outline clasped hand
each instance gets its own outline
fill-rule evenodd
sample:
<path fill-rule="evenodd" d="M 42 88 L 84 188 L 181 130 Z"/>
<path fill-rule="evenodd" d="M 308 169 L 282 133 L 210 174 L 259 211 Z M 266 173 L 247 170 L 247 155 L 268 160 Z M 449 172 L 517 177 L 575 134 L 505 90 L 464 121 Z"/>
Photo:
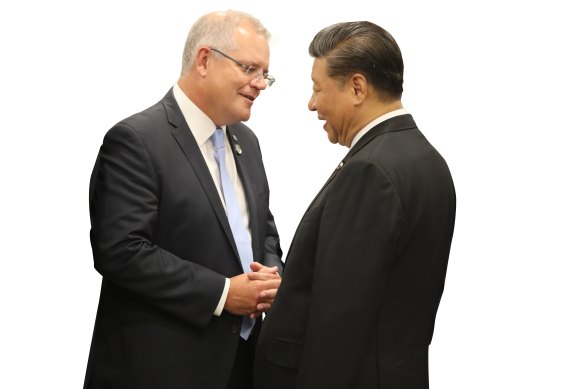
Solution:
<path fill-rule="evenodd" d="M 256 318 L 271 308 L 273 302 L 281 281 L 277 266 L 271 267 L 267 267 L 257 262 L 253 262 L 251 265 L 252 272 L 241 274 L 234 277 L 230 278 L 230 285 L 225 305 L 225 309 L 229 312 L 236 315 L 248 315 L 252 318 Z"/>

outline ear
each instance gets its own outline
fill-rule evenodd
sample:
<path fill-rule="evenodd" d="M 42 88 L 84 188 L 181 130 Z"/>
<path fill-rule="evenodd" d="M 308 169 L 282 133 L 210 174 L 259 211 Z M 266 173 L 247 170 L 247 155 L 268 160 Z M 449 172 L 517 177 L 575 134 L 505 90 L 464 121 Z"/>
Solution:
<path fill-rule="evenodd" d="M 368 84 L 365 76 L 359 73 L 355 73 L 349 80 L 349 83 L 355 104 L 361 104 L 366 98 L 369 92 L 368 88 Z"/>
<path fill-rule="evenodd" d="M 206 76 L 207 71 L 211 54 L 211 50 L 205 46 L 203 46 L 198 48 L 195 54 L 195 60 L 193 66 L 196 70 L 201 76 Z"/>

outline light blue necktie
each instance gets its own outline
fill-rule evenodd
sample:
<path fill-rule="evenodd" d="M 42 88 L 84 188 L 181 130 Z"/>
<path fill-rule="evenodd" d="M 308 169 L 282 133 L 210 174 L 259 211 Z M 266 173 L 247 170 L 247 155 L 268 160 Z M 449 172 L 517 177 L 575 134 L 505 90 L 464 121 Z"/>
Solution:
<path fill-rule="evenodd" d="M 244 272 L 251 271 L 250 265 L 253 260 L 253 255 L 251 241 L 249 233 L 243 221 L 242 213 L 238 201 L 231 178 L 228 173 L 225 161 L 224 132 L 221 128 L 217 128 L 211 139 L 215 151 L 214 155 L 219 168 L 221 182 L 222 192 L 226 207 L 226 211 L 230 227 L 234 237 L 236 245 Z M 240 335 L 243 339 L 247 340 L 254 324 L 254 320 L 244 315 Z"/>

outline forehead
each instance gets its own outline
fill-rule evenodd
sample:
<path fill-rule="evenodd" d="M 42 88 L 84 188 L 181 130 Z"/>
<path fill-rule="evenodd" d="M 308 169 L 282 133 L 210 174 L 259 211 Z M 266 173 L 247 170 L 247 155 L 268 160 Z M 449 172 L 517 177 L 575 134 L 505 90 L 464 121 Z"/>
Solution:
<path fill-rule="evenodd" d="M 249 59 L 260 62 L 268 62 L 270 53 L 268 42 L 266 37 L 257 33 L 254 29 L 247 25 L 243 24 L 236 29 L 234 38 L 236 43 L 236 48 L 231 52 L 250 57 Z"/>
<path fill-rule="evenodd" d="M 321 57 L 319 58 L 315 58 L 313 63 L 312 70 L 312 78 L 314 82 L 320 83 L 324 82 L 329 78 L 327 74 L 327 60 Z"/>

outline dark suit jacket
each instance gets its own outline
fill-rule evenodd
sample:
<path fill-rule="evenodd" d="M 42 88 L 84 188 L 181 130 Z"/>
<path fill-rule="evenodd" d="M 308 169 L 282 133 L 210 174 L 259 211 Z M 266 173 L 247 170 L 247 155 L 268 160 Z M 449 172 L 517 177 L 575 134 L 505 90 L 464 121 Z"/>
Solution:
<path fill-rule="evenodd" d="M 256 389 L 318 388 L 351 389 L 389 388 L 403 389 L 428 387 L 427 354 L 433 331 L 435 316 L 443 289 L 455 217 L 455 191 L 446 162 L 421 133 L 410 115 L 403 115 L 388 120 L 376 126 L 353 147 L 309 207 L 300 223 L 289 251 L 282 282 L 274 304 L 263 324 L 256 351 L 255 384 Z"/>
<path fill-rule="evenodd" d="M 242 317 L 223 312 L 220 317 L 212 316 L 224 288 L 225 279 L 243 272 L 223 205 L 196 141 L 170 91 L 159 103 L 118 123 L 106 134 L 91 177 L 90 190 L 91 239 L 95 267 L 103 277 L 100 299 L 85 381 L 85 388 L 163 389 L 225 388 L 237 348 Z M 227 127 L 228 138 L 233 144 L 235 135 L 243 153 L 235 156 L 238 172 L 244 186 L 248 205 L 254 260 L 270 266 L 281 265 L 278 233 L 269 209 L 269 190 L 257 138 L 246 125 L 236 124 Z"/>

